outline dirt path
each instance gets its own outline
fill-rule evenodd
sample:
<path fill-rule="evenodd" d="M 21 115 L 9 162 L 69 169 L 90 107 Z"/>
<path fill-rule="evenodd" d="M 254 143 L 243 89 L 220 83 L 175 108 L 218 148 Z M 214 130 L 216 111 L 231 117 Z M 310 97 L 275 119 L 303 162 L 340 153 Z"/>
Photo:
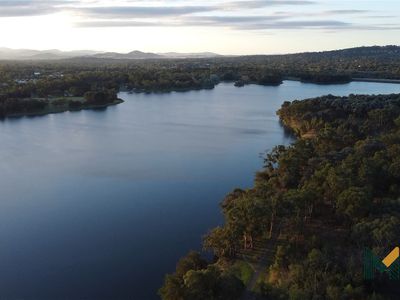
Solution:
<path fill-rule="evenodd" d="M 279 243 L 278 238 L 278 233 L 274 235 L 270 239 L 265 242 L 265 248 L 263 248 L 263 253 L 261 257 L 257 263 L 254 268 L 254 272 L 251 278 L 241 299 L 244 300 L 253 300 L 257 299 L 257 297 L 254 292 L 253 292 L 256 286 L 258 280 L 263 271 L 267 271 L 268 267 L 273 263 L 277 247 Z"/>

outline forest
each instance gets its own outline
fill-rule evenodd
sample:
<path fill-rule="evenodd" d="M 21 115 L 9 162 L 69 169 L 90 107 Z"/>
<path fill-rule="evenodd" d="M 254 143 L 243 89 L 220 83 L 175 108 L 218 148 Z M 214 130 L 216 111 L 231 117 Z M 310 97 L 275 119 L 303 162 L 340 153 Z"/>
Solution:
<path fill-rule="evenodd" d="M 208 232 L 203 239 L 204 250 L 213 252 L 213 259 L 203 259 L 200 253 L 191 252 L 179 261 L 175 272 L 167 275 L 159 294 L 163 300 L 197 299 L 397 299 L 400 288 L 398 281 L 389 278 L 388 274 L 377 272 L 374 280 L 363 278 L 363 250 L 368 248 L 379 257 L 385 257 L 400 241 L 400 94 L 371 96 L 365 95 L 350 95 L 346 97 L 327 96 L 284 103 L 278 113 L 283 124 L 289 127 L 299 138 L 290 146 L 278 146 L 266 155 L 263 169 L 256 174 L 253 187 L 246 190 L 236 189 L 226 196 L 221 205 L 225 224 Z M 256 275 L 251 265 L 262 268 Z"/>
<path fill-rule="evenodd" d="M 125 60 L 90 58 L 79 58 L 45 61 L 0 61 L 0 99 L 3 115 L 8 115 L 9 105 L 24 106 L 24 111 L 29 111 L 33 108 L 39 107 L 44 104 L 34 99 L 49 99 L 75 97 L 83 97 L 86 92 L 117 92 L 122 90 L 136 92 L 160 92 L 183 91 L 199 89 L 211 89 L 220 82 L 233 82 L 238 88 L 247 84 L 274 85 L 280 85 L 284 79 L 289 79 L 322 84 L 328 84 L 349 83 L 353 78 L 392 79 L 400 79 L 400 47 L 392 46 L 384 47 L 366 47 L 326 52 L 282 55 L 203 58 L 199 59 L 175 59 Z"/>

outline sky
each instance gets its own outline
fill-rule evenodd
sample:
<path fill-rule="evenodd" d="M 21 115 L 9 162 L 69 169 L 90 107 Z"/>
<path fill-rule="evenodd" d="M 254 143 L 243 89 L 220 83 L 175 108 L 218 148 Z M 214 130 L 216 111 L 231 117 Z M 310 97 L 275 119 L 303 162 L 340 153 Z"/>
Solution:
<path fill-rule="evenodd" d="M 152 52 L 201 52 L 208 51 L 223 54 L 266 54 L 329 50 L 372 45 L 400 45 L 400 0 L 248 0 L 216 0 L 198 1 L 192 0 L 145 1 L 63 0 L 0 0 L 0 47 L 36 49 L 88 50 L 126 52 L 137 50 Z"/>

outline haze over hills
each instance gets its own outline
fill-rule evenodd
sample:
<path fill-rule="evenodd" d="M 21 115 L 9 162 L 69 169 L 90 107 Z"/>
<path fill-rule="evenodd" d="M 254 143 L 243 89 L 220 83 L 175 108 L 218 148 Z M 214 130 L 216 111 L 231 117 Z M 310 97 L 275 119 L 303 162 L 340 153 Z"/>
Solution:
<path fill-rule="evenodd" d="M 45 50 L 15 49 L 0 47 L 0 60 L 58 60 L 65 59 L 82 58 L 126 60 L 165 59 L 181 59 L 190 58 L 194 59 L 201 58 L 232 57 L 221 55 L 211 52 L 187 53 L 172 52 L 162 53 L 143 52 L 136 50 L 128 53 L 108 52 L 103 52 L 88 50 L 63 51 L 55 49 Z M 256 56 L 263 57 L 279 57 L 284 56 L 289 59 L 299 59 L 311 57 L 329 57 L 333 59 L 348 58 L 372 57 L 388 59 L 392 60 L 400 57 L 400 46 L 389 45 L 387 46 L 368 46 L 320 52 L 310 52 L 287 54 L 263 55 L 248 55 L 248 57 Z"/>
<path fill-rule="evenodd" d="M 117 59 L 159 59 L 166 58 L 161 55 L 153 53 L 148 53 L 135 50 L 135 51 L 130 52 L 125 54 L 123 53 L 112 52 L 100 53 L 92 55 L 92 57 L 96 58 Z"/>
<path fill-rule="evenodd" d="M 85 50 L 67 51 L 63 51 L 55 49 L 44 50 L 42 51 L 38 50 L 24 49 L 14 49 L 3 47 L 0 50 L 0 59 L 4 59 L 6 60 L 10 59 L 15 60 L 27 60 L 34 59 L 32 60 L 41 59 L 59 59 L 70 58 L 80 56 L 95 55 L 98 51 Z"/>
<path fill-rule="evenodd" d="M 0 48 L 0 60 L 52 60 L 82 57 L 88 57 L 110 59 L 147 59 L 190 58 L 206 58 L 222 56 L 213 52 L 193 53 L 179 53 L 175 52 L 163 53 L 148 53 L 136 50 L 128 53 L 108 52 L 103 52 L 88 50 L 64 51 L 54 49 L 46 50 L 16 49 L 6 48 Z"/>

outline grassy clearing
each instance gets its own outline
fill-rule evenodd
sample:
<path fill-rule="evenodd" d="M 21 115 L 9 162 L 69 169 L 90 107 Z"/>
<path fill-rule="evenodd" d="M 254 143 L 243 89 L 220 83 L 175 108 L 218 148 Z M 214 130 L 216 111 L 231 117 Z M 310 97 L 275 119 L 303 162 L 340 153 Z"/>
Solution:
<path fill-rule="evenodd" d="M 239 260 L 232 265 L 231 272 L 236 276 L 246 285 L 249 283 L 254 273 L 254 271 L 251 265 L 245 261 Z"/>

